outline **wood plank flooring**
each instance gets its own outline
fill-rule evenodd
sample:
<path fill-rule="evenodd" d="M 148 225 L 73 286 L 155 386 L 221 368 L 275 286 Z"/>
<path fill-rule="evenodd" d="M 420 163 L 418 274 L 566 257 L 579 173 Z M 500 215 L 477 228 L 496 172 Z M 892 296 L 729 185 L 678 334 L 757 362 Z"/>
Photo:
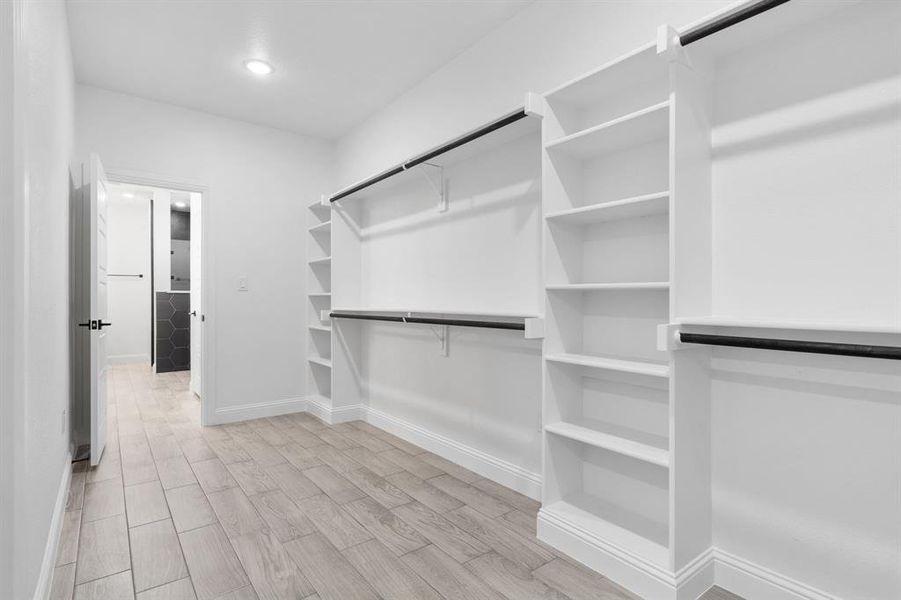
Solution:
<path fill-rule="evenodd" d="M 51 593 L 52 600 L 380 600 L 627 600 L 636 596 L 540 543 L 534 533 L 538 503 L 368 424 L 356 422 L 330 426 L 304 413 L 207 428 L 199 426 L 200 403 L 188 390 L 188 372 L 153 375 L 146 366 L 122 365 L 110 369 L 108 445 L 100 465 L 88 470 L 83 463 L 75 464 Z M 708 600 L 729 597 L 716 588 L 704 596 Z"/>

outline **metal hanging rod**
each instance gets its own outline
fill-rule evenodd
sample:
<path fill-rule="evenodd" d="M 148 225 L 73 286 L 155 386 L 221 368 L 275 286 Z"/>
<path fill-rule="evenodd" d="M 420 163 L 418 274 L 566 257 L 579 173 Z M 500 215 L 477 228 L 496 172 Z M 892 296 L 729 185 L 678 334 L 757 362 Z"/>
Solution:
<path fill-rule="evenodd" d="M 901 347 L 825 342 L 818 342 L 783 339 L 761 338 L 692 333 L 680 332 L 679 339 L 683 343 L 758 349 L 807 353 L 901 360 Z"/>
<path fill-rule="evenodd" d="M 527 116 L 525 109 L 521 109 L 516 112 L 501 118 L 465 135 L 450 141 L 437 148 L 372 177 L 352 187 L 337 193 L 329 198 L 329 202 L 335 202 L 382 181 L 426 162 L 432 159 L 522 119 Z"/>
<path fill-rule="evenodd" d="M 140 274 L 109 274 L 106 276 L 111 277 L 132 277 L 143 278 L 144 276 L 142 273 Z"/>
<path fill-rule="evenodd" d="M 481 320 L 457 319 L 434 317 L 422 317 L 387 315 L 379 315 L 360 313 L 331 312 L 329 316 L 335 318 L 382 321 L 406 323 L 442 325 L 500 329 L 525 331 L 525 324 L 513 322 Z"/>
<path fill-rule="evenodd" d="M 728 13 L 718 18 L 688 30 L 679 36 L 681 44 L 683 47 L 765 12 L 788 2 L 790 0 L 759 0 L 733 12 Z"/>

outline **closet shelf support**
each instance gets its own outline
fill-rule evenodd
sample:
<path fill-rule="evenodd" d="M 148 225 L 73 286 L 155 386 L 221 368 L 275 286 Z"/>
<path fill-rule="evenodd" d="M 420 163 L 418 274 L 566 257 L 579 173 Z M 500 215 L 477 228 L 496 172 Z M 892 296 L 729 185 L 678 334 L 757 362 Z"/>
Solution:
<path fill-rule="evenodd" d="M 438 212 L 445 212 L 448 208 L 448 201 L 446 193 L 446 184 L 444 176 L 444 167 L 428 163 L 420 163 L 414 167 L 429 183 L 435 192 L 438 198 Z"/>

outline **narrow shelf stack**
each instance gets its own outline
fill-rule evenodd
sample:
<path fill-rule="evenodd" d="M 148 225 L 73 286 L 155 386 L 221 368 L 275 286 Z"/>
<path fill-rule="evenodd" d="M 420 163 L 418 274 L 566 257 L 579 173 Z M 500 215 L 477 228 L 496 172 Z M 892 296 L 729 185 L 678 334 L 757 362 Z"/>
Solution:
<path fill-rule="evenodd" d="M 310 345 L 308 357 L 310 367 L 309 400 L 319 405 L 330 406 L 331 400 L 331 324 L 327 316 L 331 307 L 331 208 L 328 203 L 321 200 L 308 205 L 311 225 L 308 229 L 310 236 L 308 268 L 308 308 L 311 313 L 308 320 Z"/>
<path fill-rule="evenodd" d="M 673 572 L 671 465 L 671 380 L 674 374 L 668 352 L 657 348 L 657 327 L 670 323 L 671 110 L 669 67 L 650 44 L 546 95 L 543 128 L 543 189 L 547 332 L 544 347 L 544 482 L 539 537 L 620 582 L 654 596 L 655 591 L 643 582 L 648 576 L 665 579 Z"/>

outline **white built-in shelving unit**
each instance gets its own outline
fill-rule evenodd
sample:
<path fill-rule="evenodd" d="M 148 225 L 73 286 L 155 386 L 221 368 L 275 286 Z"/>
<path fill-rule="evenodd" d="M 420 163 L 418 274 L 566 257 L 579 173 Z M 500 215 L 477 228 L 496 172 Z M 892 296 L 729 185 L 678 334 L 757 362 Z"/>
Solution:
<path fill-rule="evenodd" d="M 897 246 L 900 236 L 897 198 L 880 193 L 892 185 L 890 127 L 881 125 L 880 88 L 898 80 L 897 59 L 892 64 L 888 42 L 901 19 L 898 5 L 790 2 L 682 48 L 678 31 L 662 26 L 656 41 L 546 94 L 542 134 L 546 332 L 544 347 L 544 478 L 538 537 L 646 598 L 695 599 L 713 583 L 711 456 L 711 380 L 716 353 L 704 345 L 680 344 L 679 332 L 851 341 L 898 340 L 900 328 Z M 841 243 L 852 233 L 868 240 L 867 248 Z M 849 158 L 854 152 L 871 157 L 866 170 Z"/>
<path fill-rule="evenodd" d="M 308 206 L 310 218 L 307 270 L 308 274 L 307 285 L 308 297 L 307 301 L 309 338 L 308 367 L 309 382 L 308 401 L 311 405 L 318 407 L 331 407 L 332 373 L 332 334 L 331 323 L 327 316 L 330 310 L 332 282 L 331 265 L 331 209 L 324 197 Z"/>
<path fill-rule="evenodd" d="M 671 261 L 671 126 L 673 109 L 667 63 L 658 56 L 656 46 L 650 45 L 545 95 L 546 104 L 543 125 L 543 185 L 546 310 L 544 421 L 544 482 L 539 537 L 626 585 L 636 584 L 629 568 L 611 569 L 624 555 L 640 562 L 648 573 L 665 573 L 671 569 L 671 472 L 673 461 L 670 404 L 672 369 L 668 354 L 657 347 L 657 329 L 670 321 Z"/>

